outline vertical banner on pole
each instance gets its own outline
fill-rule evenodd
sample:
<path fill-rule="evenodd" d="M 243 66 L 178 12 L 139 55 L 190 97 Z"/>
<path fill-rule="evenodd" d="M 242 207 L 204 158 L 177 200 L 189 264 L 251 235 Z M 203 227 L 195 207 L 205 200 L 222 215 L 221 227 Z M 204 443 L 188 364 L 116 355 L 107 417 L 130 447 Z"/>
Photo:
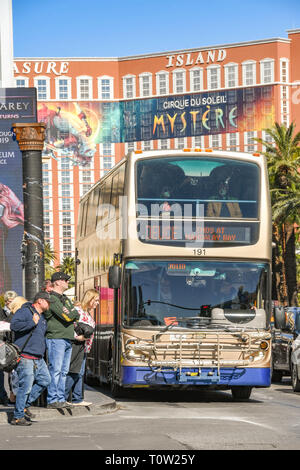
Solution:
<path fill-rule="evenodd" d="M 14 138 L 14 134 L 12 130 L 12 124 L 16 122 L 22 123 L 37 122 L 36 88 L 0 88 L 0 295 L 9 290 L 15 290 L 20 296 L 23 292 L 22 279 L 21 248 L 24 226 L 23 187 L 22 162 L 22 155 L 18 145 Z"/>

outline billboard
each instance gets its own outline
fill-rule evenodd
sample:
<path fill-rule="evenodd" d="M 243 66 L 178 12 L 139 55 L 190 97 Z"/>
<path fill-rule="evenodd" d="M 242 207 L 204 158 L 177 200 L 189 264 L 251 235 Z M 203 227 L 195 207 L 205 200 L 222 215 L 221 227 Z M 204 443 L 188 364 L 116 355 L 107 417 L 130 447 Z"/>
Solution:
<path fill-rule="evenodd" d="M 255 130 L 259 130 L 272 126 L 275 118 L 274 90 L 271 85 L 260 86 L 218 91 L 144 99 L 138 99 L 116 102 L 58 102 L 40 103 L 38 109 L 38 120 L 46 123 L 46 139 L 44 151 L 52 156 L 69 156 L 75 164 L 84 165 L 91 160 L 96 151 L 96 144 L 108 142 L 112 143 L 142 141 L 217 134 Z"/>
<path fill-rule="evenodd" d="M 20 296 L 23 292 L 22 286 L 21 247 L 24 224 L 23 195 L 22 154 L 12 132 L 12 123 L 36 122 L 37 118 L 36 99 L 36 88 L 0 88 L 0 295 L 9 290 L 15 290 Z"/>

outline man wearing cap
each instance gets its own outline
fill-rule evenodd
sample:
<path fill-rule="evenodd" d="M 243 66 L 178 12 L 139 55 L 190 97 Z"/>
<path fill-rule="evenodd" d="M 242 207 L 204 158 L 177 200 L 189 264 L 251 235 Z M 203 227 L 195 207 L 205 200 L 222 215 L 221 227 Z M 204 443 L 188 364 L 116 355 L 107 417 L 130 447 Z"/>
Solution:
<path fill-rule="evenodd" d="M 19 380 L 14 413 L 11 423 L 13 425 L 27 426 L 32 424 L 29 419 L 35 417 L 28 407 L 36 401 L 43 391 L 50 383 L 50 375 L 46 364 L 43 357 L 45 353 L 46 347 L 45 336 L 47 328 L 47 323 L 43 314 L 49 307 L 51 302 L 50 295 L 45 292 L 38 292 L 35 296 L 33 302 L 26 302 L 13 316 L 10 325 L 15 334 L 15 339 L 14 343 L 22 350 L 21 354 L 21 358 L 16 370 Z"/>
<path fill-rule="evenodd" d="M 48 363 L 51 380 L 50 386 L 48 387 L 47 404 L 47 408 L 64 408 L 69 406 L 65 400 L 65 388 L 66 378 L 69 368 L 72 350 L 72 342 L 74 339 L 74 321 L 79 320 L 79 314 L 70 300 L 64 293 L 68 288 L 68 283 L 70 276 L 63 272 L 56 272 L 52 275 L 51 280 L 53 287 L 50 297 L 52 301 L 49 310 L 44 314 L 48 324 L 47 328 L 46 341 L 48 353 Z"/>

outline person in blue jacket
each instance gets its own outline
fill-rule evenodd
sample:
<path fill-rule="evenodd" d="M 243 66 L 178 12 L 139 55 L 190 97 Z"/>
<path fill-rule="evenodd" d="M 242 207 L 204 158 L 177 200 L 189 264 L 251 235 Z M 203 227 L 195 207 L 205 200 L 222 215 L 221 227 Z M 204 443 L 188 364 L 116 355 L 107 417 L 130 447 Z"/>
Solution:
<path fill-rule="evenodd" d="M 25 303 L 20 309 L 16 311 L 11 320 L 11 329 L 15 334 L 15 339 L 14 343 L 21 349 L 23 348 L 20 361 L 16 369 L 18 376 L 19 382 L 14 413 L 11 423 L 13 425 L 27 426 L 32 424 L 30 418 L 34 417 L 33 413 L 29 409 L 32 403 L 36 401 L 46 387 L 50 384 L 51 378 L 44 357 L 46 346 L 45 336 L 47 328 L 47 322 L 42 313 L 49 309 L 51 300 L 49 293 L 43 291 L 37 293 L 34 298 L 33 303 L 29 302 Z M 27 343 L 25 341 L 30 337 Z"/>

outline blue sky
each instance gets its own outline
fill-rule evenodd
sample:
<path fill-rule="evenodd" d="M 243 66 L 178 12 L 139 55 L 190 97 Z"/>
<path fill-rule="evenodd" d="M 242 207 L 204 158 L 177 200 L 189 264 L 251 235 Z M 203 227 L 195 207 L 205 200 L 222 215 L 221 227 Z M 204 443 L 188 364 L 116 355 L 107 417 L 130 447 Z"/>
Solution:
<path fill-rule="evenodd" d="M 300 28 L 300 0 L 225 0 L 112 0 L 13 0 L 14 57 L 121 57 L 131 55 L 201 47 L 275 37 L 287 37 L 286 29 Z"/>

